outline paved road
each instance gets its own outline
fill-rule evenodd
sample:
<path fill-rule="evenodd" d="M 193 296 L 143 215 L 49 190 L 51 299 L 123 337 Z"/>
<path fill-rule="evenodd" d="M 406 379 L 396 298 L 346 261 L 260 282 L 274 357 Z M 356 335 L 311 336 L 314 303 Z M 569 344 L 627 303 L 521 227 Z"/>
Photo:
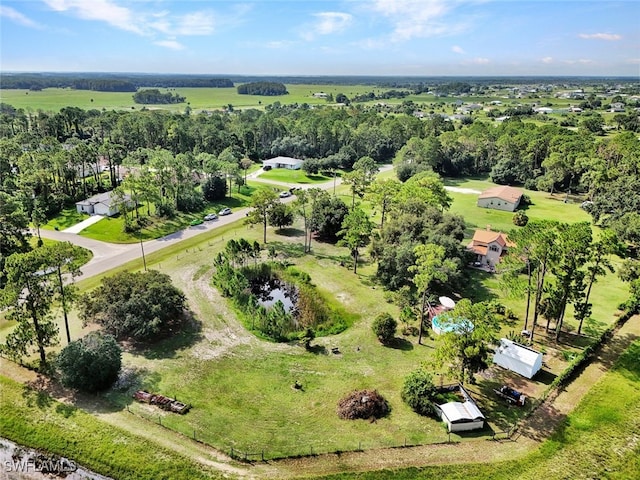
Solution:
<path fill-rule="evenodd" d="M 245 218 L 250 208 L 236 209 L 231 215 L 221 216 L 218 220 L 207 222 L 197 226 L 193 226 L 158 239 L 143 242 L 141 249 L 140 243 L 128 244 L 117 244 L 100 241 L 84 237 L 74 233 L 41 229 L 40 233 L 42 237 L 60 241 L 68 241 L 74 244 L 92 250 L 93 258 L 81 268 L 83 279 L 100 274 L 142 256 L 142 248 L 145 254 L 153 253 L 164 248 L 207 231 L 212 230 Z M 320 184 L 290 184 L 271 181 L 265 182 L 284 187 L 282 188 L 294 186 L 306 189 L 315 187 L 327 190 L 334 188 L 334 180 Z M 381 171 L 387 171 L 394 168 L 390 165 L 381 166 Z M 293 201 L 294 196 L 281 200 L 286 203 Z M 341 179 L 336 177 L 336 185 L 341 184 Z M 255 172 L 251 175 L 260 175 Z"/>

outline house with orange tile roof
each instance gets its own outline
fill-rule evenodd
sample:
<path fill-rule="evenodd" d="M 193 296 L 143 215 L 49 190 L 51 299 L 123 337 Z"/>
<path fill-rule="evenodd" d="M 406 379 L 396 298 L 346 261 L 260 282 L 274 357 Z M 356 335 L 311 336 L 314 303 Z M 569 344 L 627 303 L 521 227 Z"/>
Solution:
<path fill-rule="evenodd" d="M 506 234 L 489 230 L 476 230 L 472 239 L 466 248 L 476 255 L 475 261 L 483 266 L 494 267 L 507 252 L 508 248 L 513 245 L 507 238 Z"/>
<path fill-rule="evenodd" d="M 514 212 L 519 205 L 522 199 L 523 193 L 518 189 L 508 186 L 498 186 L 486 190 L 479 195 L 477 203 L 477 206 L 481 207 Z"/>

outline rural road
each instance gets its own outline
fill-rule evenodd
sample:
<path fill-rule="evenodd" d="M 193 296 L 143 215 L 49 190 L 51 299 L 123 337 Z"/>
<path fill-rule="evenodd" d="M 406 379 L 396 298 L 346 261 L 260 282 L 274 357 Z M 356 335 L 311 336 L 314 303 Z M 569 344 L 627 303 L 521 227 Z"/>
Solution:
<path fill-rule="evenodd" d="M 141 257 L 143 247 L 145 255 L 158 251 L 164 248 L 200 234 L 229 224 L 244 218 L 251 209 L 249 207 L 235 210 L 232 214 L 225 216 L 220 216 L 218 220 L 207 222 L 178 231 L 161 238 L 143 242 L 141 247 L 140 243 L 126 244 L 118 244 L 99 241 L 66 231 L 59 231 L 40 229 L 40 235 L 45 238 L 60 241 L 67 241 L 92 251 L 93 257 L 88 263 L 81 267 L 82 280 L 103 273 L 118 266 Z M 327 190 L 332 189 L 334 185 L 334 180 L 320 184 L 291 184 L 259 179 L 258 181 L 280 186 L 284 189 L 292 187 L 307 189 L 315 187 Z M 382 165 L 379 171 L 384 172 L 392 169 L 393 165 Z M 247 177 L 255 179 L 263 170 L 258 170 Z M 281 200 L 286 203 L 293 201 L 295 197 L 291 197 Z M 336 186 L 341 184 L 341 178 L 335 178 Z"/>

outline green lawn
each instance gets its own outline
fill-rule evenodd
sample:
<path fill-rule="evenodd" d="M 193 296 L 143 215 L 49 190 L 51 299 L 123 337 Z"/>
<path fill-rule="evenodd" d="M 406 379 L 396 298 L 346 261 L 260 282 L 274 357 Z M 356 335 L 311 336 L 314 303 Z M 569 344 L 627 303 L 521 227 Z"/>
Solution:
<path fill-rule="evenodd" d="M 272 169 L 261 174 L 258 178 L 261 179 L 265 179 L 277 181 L 288 184 L 307 184 L 324 183 L 333 180 L 333 177 L 325 176 L 320 174 L 312 175 L 308 175 L 304 170 L 276 169 Z M 336 176 L 340 176 L 339 172 Z"/>
<path fill-rule="evenodd" d="M 54 218 L 50 220 L 40 228 L 54 230 L 54 229 L 63 230 L 72 226 L 90 217 L 90 215 L 83 213 L 79 213 L 75 207 L 65 209 Z"/>
<path fill-rule="evenodd" d="M 356 474 L 352 473 L 322 477 L 328 480 L 348 479 L 371 480 L 411 480 L 441 478 L 451 480 L 472 478 L 477 479 L 510 480 L 514 478 L 527 480 L 550 479 L 604 478 L 624 480 L 637 478 L 640 470 L 640 444 L 637 440 L 637 433 L 640 429 L 640 366 L 637 360 L 640 355 L 640 342 L 636 341 L 620 358 L 615 368 L 589 391 L 574 411 L 568 416 L 559 429 L 534 452 L 520 459 L 492 464 L 454 464 Z"/>
<path fill-rule="evenodd" d="M 196 478 L 208 479 L 223 478 L 222 474 L 212 469 L 206 469 L 174 451 L 147 442 L 125 431 L 114 427 L 98 419 L 93 415 L 70 405 L 57 402 L 44 393 L 35 391 L 4 377 L 0 376 L 0 430 L 3 436 L 10 438 L 24 446 L 67 457 L 90 469 L 120 480 L 133 479 L 137 480 L 178 479 L 190 480 Z M 37 428 L 45 424 L 47 428 Z"/>

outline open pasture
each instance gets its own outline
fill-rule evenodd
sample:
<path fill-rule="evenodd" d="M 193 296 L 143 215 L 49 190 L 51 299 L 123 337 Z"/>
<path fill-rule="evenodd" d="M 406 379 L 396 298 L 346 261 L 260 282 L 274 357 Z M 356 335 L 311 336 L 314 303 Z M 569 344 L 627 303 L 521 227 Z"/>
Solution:
<path fill-rule="evenodd" d="M 170 91 L 186 97 L 186 103 L 167 105 L 147 105 L 137 104 L 132 100 L 133 92 L 103 92 L 65 88 L 49 88 L 38 91 L 11 89 L 0 89 L 0 102 L 9 104 L 17 108 L 22 108 L 28 111 L 36 112 L 40 110 L 58 112 L 62 107 L 73 106 L 87 110 L 91 109 L 120 110 L 160 109 L 181 112 L 188 106 L 194 111 L 223 109 L 231 105 L 235 108 L 262 108 L 276 102 L 283 104 L 304 103 L 311 105 L 331 105 L 326 99 L 314 97 L 313 94 L 323 92 L 335 96 L 340 92 L 350 97 L 372 91 L 378 93 L 389 90 L 368 85 L 337 85 L 291 84 L 286 87 L 290 94 L 278 96 L 239 95 L 235 87 L 231 88 L 182 88 L 160 89 L 162 91 Z"/>

